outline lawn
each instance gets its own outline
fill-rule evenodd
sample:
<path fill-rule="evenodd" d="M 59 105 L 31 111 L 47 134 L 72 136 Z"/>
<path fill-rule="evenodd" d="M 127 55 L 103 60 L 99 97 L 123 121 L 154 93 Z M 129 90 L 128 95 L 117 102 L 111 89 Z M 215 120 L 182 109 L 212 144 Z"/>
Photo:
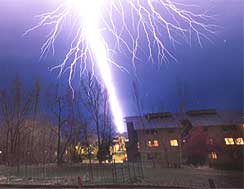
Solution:
<path fill-rule="evenodd" d="M 129 167 L 125 164 L 118 164 L 114 166 L 108 165 L 93 165 L 92 170 L 93 184 L 117 183 L 121 184 L 126 183 L 136 184 L 134 183 L 144 184 L 148 184 L 168 186 L 185 186 L 195 188 L 205 188 L 209 187 L 208 179 L 213 179 L 218 188 L 243 188 L 243 173 L 240 171 L 236 171 L 218 170 L 206 167 L 198 168 L 191 167 L 175 168 L 159 168 L 145 167 L 143 173 L 143 178 L 139 167 L 135 165 Z M 54 165 L 38 166 L 32 166 L 30 167 L 26 166 L 20 167 L 19 171 L 13 168 L 0 167 L 0 183 L 29 183 L 33 184 L 37 183 L 54 184 L 77 184 L 77 177 L 81 175 L 84 183 L 89 183 L 90 174 L 88 165 L 80 165 L 67 165 L 60 167 Z"/>
<path fill-rule="evenodd" d="M 184 167 L 179 169 L 169 168 L 165 168 L 161 169 L 149 168 L 144 169 L 144 173 L 145 177 L 144 182 L 157 184 L 164 185 L 189 185 L 190 187 L 197 188 L 204 188 L 209 187 L 208 179 L 213 179 L 217 187 L 222 188 L 243 188 L 243 172 L 239 171 L 218 170 L 206 167 L 197 168 L 189 167 Z"/>

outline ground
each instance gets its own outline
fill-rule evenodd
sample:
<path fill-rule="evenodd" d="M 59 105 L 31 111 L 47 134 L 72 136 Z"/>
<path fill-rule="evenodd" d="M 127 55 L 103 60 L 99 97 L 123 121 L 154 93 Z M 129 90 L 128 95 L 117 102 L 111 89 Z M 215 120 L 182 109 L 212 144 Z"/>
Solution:
<path fill-rule="evenodd" d="M 143 175 L 143 179 L 139 172 L 135 174 L 139 177 L 134 179 L 133 172 L 137 171 L 139 167 L 135 166 L 134 170 L 130 167 L 130 173 L 131 179 L 129 179 L 127 169 L 127 165 L 123 165 L 119 164 L 121 165 L 116 165 L 116 171 L 117 173 L 116 178 L 112 175 L 114 170 L 107 166 L 99 166 L 93 167 L 93 175 L 95 184 L 105 184 L 109 183 L 124 184 L 130 183 L 131 184 L 147 184 L 166 186 L 181 186 L 195 188 L 208 188 L 209 184 L 208 179 L 213 179 L 215 183 L 218 188 L 244 188 L 243 181 L 243 172 L 237 171 L 218 170 L 206 167 L 196 168 L 192 167 L 174 168 L 162 168 L 144 167 Z M 56 166 L 46 168 L 46 170 L 41 167 L 36 167 L 31 170 L 24 169 L 14 176 L 14 170 L 4 168 L 0 168 L 0 183 L 14 183 L 23 184 L 21 183 L 33 184 L 37 183 L 42 184 L 63 184 L 61 185 L 69 184 L 73 184 L 78 185 L 77 177 L 79 176 L 83 177 L 84 184 L 87 184 L 88 172 L 87 166 L 81 165 L 75 165 L 71 166 L 65 166 L 57 168 Z M 40 170 L 45 170 L 43 172 Z M 123 175 L 121 174 L 123 171 Z"/>
<path fill-rule="evenodd" d="M 243 172 L 239 171 L 235 171 L 217 170 L 206 167 L 196 168 L 188 167 L 184 167 L 186 168 L 176 169 L 147 169 L 145 172 L 145 178 L 146 182 L 151 183 L 156 183 L 162 185 L 176 185 L 185 186 L 189 185 L 190 187 L 197 188 L 204 188 L 209 187 L 208 179 L 213 179 L 218 189 L 219 188 L 242 188 L 244 187 L 243 180 Z"/>

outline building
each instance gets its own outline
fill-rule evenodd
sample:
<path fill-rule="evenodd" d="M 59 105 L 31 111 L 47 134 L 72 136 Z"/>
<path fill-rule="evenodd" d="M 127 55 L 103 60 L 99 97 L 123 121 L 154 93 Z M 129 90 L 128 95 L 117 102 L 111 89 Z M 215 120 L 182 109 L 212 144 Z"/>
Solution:
<path fill-rule="evenodd" d="M 139 161 L 157 163 L 157 165 L 173 167 L 179 167 L 181 164 L 186 162 L 186 159 L 197 154 L 206 157 L 207 163 L 212 166 L 221 166 L 225 165 L 234 166 L 239 166 L 243 164 L 244 136 L 244 127 L 242 113 L 237 111 L 196 110 L 195 110 L 184 113 L 172 113 L 168 112 L 147 114 L 143 116 L 125 117 L 129 140 L 126 145 L 128 160 L 131 161 Z"/>
<path fill-rule="evenodd" d="M 110 149 L 110 152 L 112 156 L 112 160 L 117 163 L 122 163 L 127 160 L 126 146 L 125 145 L 127 140 L 126 136 L 122 134 L 119 134 L 113 138 L 113 143 Z"/>

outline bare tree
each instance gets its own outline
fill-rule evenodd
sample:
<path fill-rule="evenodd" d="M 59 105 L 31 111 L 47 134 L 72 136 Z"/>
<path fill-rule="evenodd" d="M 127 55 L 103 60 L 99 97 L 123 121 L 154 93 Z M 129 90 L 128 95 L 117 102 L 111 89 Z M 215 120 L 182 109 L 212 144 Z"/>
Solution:
<path fill-rule="evenodd" d="M 40 92 L 36 87 L 28 92 L 24 94 L 19 76 L 17 75 L 12 87 L 8 90 L 2 90 L 0 93 L 0 116 L 4 127 L 5 137 L 5 143 L 3 151 L 5 158 L 9 165 L 19 165 L 24 149 L 22 143 L 23 143 L 22 136 L 26 128 L 25 125 L 25 121 L 32 115 L 33 111 L 33 104 L 35 104 Z"/>
<path fill-rule="evenodd" d="M 71 160 L 74 161 L 80 161 L 81 159 L 81 157 L 76 148 L 78 144 L 81 144 L 87 148 L 89 147 L 88 137 L 89 129 L 88 124 L 88 120 L 85 115 L 86 113 L 86 109 L 85 109 L 82 97 L 82 95 L 81 91 L 77 90 L 77 92 L 75 96 L 73 96 L 72 101 L 70 106 L 72 111 L 72 118 L 74 121 L 75 122 L 73 130 L 72 137 L 70 142 L 70 146 L 69 150 L 71 155 Z M 89 156 L 90 161 L 91 160 L 91 156 Z"/>
<path fill-rule="evenodd" d="M 57 159 L 57 163 L 58 165 L 62 164 L 63 160 L 63 151 L 65 151 L 65 149 L 62 149 L 61 146 L 61 139 L 62 129 L 67 122 L 67 105 L 65 96 L 62 92 L 59 85 L 57 83 L 55 86 L 51 85 L 48 90 L 47 93 L 47 103 L 49 108 L 51 112 L 51 119 L 54 123 L 54 125 L 57 125 L 56 131 L 57 135 L 57 153 L 56 151 Z"/>
<path fill-rule="evenodd" d="M 108 94 L 106 90 L 104 90 L 103 95 L 103 100 L 102 104 L 103 108 L 102 117 L 102 122 L 103 120 L 101 127 L 101 144 L 98 150 L 99 159 L 103 161 L 108 160 L 108 159 L 111 160 L 110 151 L 110 147 L 112 144 L 112 139 L 114 134 L 114 130 L 112 126 L 111 114 L 110 109 L 109 102 L 109 98 Z"/>
<path fill-rule="evenodd" d="M 112 141 L 112 126 L 110 110 L 109 105 L 109 98 L 106 90 L 96 78 L 91 75 L 93 74 L 88 74 L 87 77 L 82 80 L 81 85 L 81 90 L 83 93 L 83 101 L 84 105 L 88 111 L 92 121 L 95 125 L 97 138 L 98 148 L 98 152 L 97 156 L 100 164 L 101 163 L 106 159 L 109 154 L 109 146 L 111 145 Z"/>

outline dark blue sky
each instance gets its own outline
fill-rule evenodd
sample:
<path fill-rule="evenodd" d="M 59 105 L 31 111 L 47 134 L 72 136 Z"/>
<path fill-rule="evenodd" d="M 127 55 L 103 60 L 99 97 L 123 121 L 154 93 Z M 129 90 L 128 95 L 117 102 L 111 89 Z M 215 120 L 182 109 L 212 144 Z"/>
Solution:
<path fill-rule="evenodd" d="M 187 109 L 206 108 L 229 109 L 241 109 L 243 104 L 243 41 L 244 35 L 243 27 L 244 23 L 243 16 L 244 4 L 242 0 L 208 0 L 200 6 L 213 7 L 211 11 L 218 15 L 215 19 L 215 23 L 223 27 L 214 38 L 214 44 L 205 41 L 203 49 L 196 43 L 191 46 L 186 44 L 178 45 L 173 51 L 178 61 L 161 65 L 146 63 L 137 63 L 137 73 L 139 93 L 145 111 L 177 111 L 180 99 L 178 89 L 179 84 L 184 84 L 185 88 L 185 100 Z M 24 84 L 28 87 L 34 78 L 41 78 L 45 86 L 49 83 L 58 81 L 56 73 L 47 71 L 49 67 L 60 62 L 64 56 L 65 49 L 68 45 L 63 37 L 59 43 L 55 57 L 49 56 L 39 62 L 40 51 L 40 47 L 44 39 L 42 31 L 34 32 L 26 38 L 21 36 L 25 30 L 34 25 L 38 21 L 33 17 L 36 15 L 52 9 L 55 5 L 51 0 L 1 0 L 0 13 L 0 86 L 6 87 L 17 72 L 24 78 Z M 130 75 L 114 68 L 113 73 L 119 96 L 123 106 L 123 111 L 126 116 L 136 114 L 136 108 L 132 93 L 132 82 L 135 78 L 133 71 Z M 120 54 L 116 59 L 127 67 L 129 67 L 130 59 Z M 67 82 L 62 79 L 58 82 Z"/>

